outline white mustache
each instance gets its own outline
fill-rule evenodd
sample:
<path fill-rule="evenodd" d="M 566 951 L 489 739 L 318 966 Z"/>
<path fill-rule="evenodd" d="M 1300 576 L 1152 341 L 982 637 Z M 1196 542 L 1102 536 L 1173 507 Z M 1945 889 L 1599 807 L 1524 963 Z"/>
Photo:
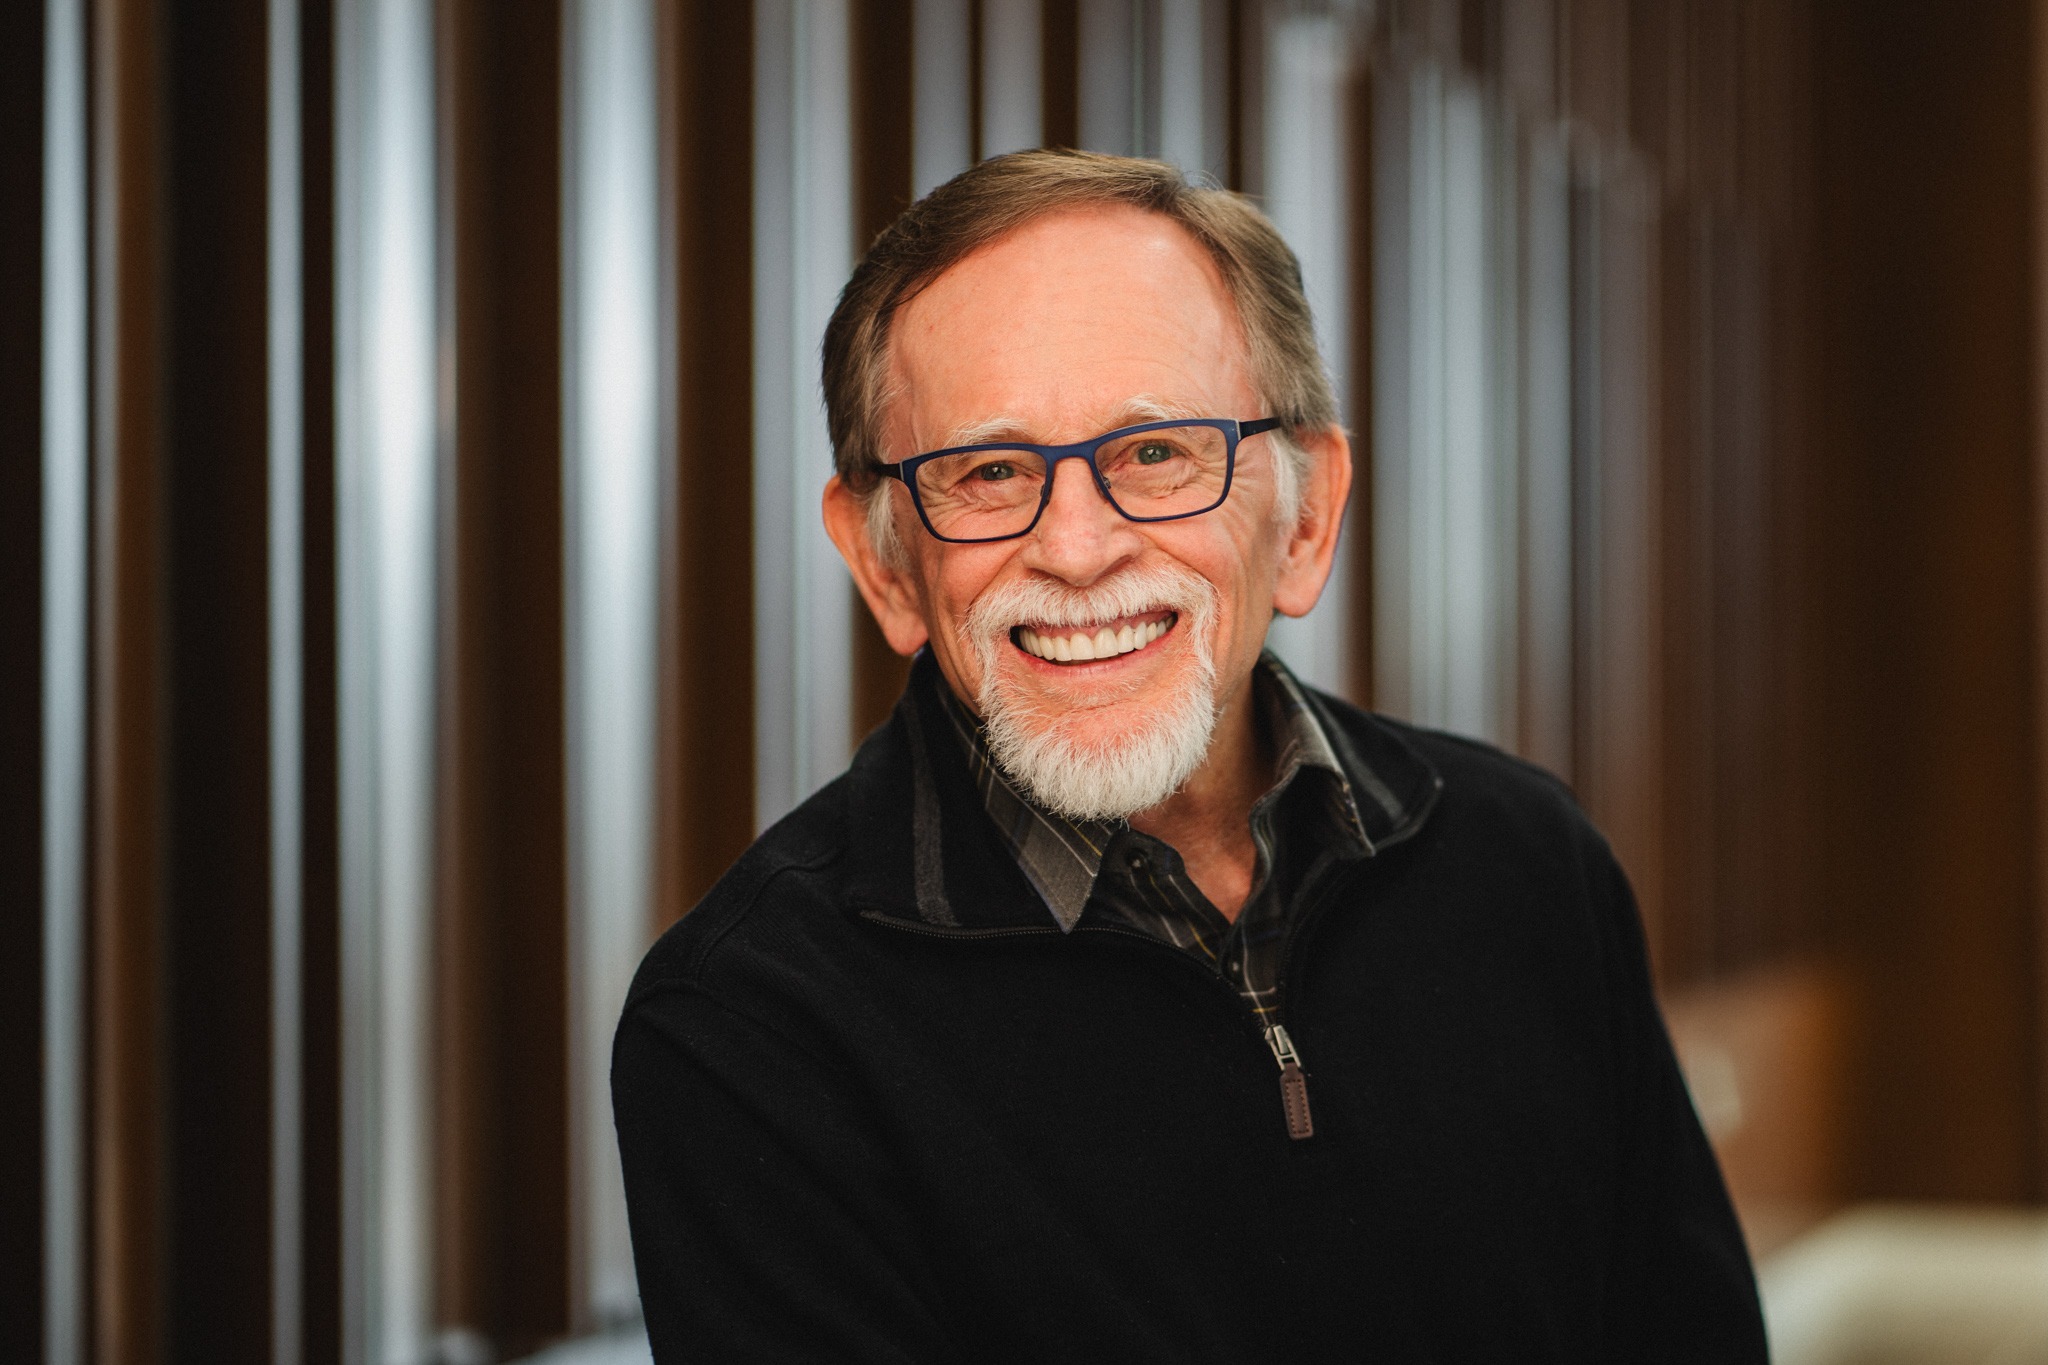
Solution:
<path fill-rule="evenodd" d="M 991 588 L 970 608 L 966 625 L 975 647 L 982 655 L 984 676 L 994 667 L 998 648 L 1016 626 L 1081 627 L 1162 610 L 1176 611 L 1185 626 L 1191 620 L 1203 629 L 1198 644 L 1206 655 L 1208 624 L 1214 620 L 1217 592 L 1213 585 L 1192 571 L 1163 565 L 1129 569 L 1084 589 L 1041 578 L 1016 579 Z"/>

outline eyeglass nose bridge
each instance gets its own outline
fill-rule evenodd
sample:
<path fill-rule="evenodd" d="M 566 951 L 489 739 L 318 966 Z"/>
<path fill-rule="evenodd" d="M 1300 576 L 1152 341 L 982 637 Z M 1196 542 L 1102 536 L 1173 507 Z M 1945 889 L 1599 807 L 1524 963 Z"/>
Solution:
<path fill-rule="evenodd" d="M 1041 453 L 1046 462 L 1045 479 L 1038 506 L 1029 525 L 1019 535 L 1030 535 L 1048 510 L 1056 485 L 1061 462 L 1078 459 L 1083 462 L 1101 499 L 1122 521 L 1131 521 L 1130 517 L 1116 502 L 1107 480 L 1096 461 L 1097 452 L 1115 433 L 1067 446 L 1041 447 Z"/>

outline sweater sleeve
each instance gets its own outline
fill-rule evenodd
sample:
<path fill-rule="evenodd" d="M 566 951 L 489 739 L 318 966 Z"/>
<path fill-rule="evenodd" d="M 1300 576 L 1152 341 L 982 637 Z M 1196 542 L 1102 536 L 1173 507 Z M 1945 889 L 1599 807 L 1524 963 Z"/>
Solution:
<path fill-rule="evenodd" d="M 1620 1151 L 1623 1165 L 1617 1246 L 1619 1255 L 1610 1302 L 1611 1360 L 1763 1365 L 1768 1356 L 1758 1293 L 1746 1245 L 1712 1149 L 1698 1119 L 1655 1000 L 1638 909 L 1622 872 L 1603 848 L 1595 887 L 1613 928 L 1618 1077 L 1622 1085 Z"/>
<path fill-rule="evenodd" d="M 681 988 L 645 995 L 630 1005 L 614 1042 L 611 1086 L 643 1310 L 656 1363 L 731 1361 L 933 1362 L 954 1358 L 932 1306 L 936 1298 L 899 1183 L 851 1089 L 800 1048 L 700 992 Z"/>

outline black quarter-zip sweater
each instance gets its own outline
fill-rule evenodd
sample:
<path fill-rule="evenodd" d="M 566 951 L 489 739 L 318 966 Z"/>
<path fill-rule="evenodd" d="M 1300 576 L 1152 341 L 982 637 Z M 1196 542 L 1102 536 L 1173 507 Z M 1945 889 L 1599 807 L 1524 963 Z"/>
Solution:
<path fill-rule="evenodd" d="M 1367 824 L 1373 855 L 1342 863 L 1307 894 L 1282 955 L 1283 1023 L 1305 1073 L 1314 1135 L 1292 1138 L 1274 1052 L 1238 993 L 1190 954 L 1104 920 L 1060 933 L 990 823 L 945 721 L 914 686 L 844 775 L 768 832 L 643 962 L 615 1042 L 612 1085 L 642 1302 L 656 1361 L 1237 1362 L 1275 1361 L 1752 1362 L 1766 1359 L 1755 1286 L 1740 1233 L 1655 1008 L 1633 899 L 1606 846 L 1556 781 L 1487 747 L 1400 725 L 1311 692 L 1319 716 L 1389 795 Z"/>

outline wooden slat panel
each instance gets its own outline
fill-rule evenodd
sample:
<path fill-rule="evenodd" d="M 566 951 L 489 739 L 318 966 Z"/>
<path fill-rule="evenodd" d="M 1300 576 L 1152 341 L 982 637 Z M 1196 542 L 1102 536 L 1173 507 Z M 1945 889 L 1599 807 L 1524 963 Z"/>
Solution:
<path fill-rule="evenodd" d="M 1804 508 L 1815 629 L 1804 655 L 1816 701 L 1809 759 L 1817 776 L 1814 895 L 1862 973 L 1869 1047 L 1856 1100 L 1854 1192 L 1930 1198 L 2019 1198 L 2042 1194 L 2037 1050 L 2040 923 L 2031 870 L 2038 783 L 2030 744 L 2032 494 L 2030 352 L 2030 4 L 2006 0 L 1958 11 L 1911 3 L 1826 0 L 1816 4 L 1817 216 L 1812 265 L 1816 327 L 1812 480 Z"/>
<path fill-rule="evenodd" d="M 94 244 L 93 639 L 90 1014 L 91 1354 L 108 1365 L 152 1365 L 162 1357 L 162 1190 L 161 695 L 160 359 L 156 8 L 149 0 L 97 0 L 92 18 Z"/>
<path fill-rule="evenodd" d="M 300 0 L 300 129 L 302 494 L 301 529 L 301 645 L 300 880 L 302 1029 L 301 1036 L 301 1343 L 304 1365 L 339 1365 L 342 1328 L 342 1190 L 340 1008 L 340 900 L 335 483 L 334 282 L 334 17 L 331 0 Z"/>
<path fill-rule="evenodd" d="M 2036 1188 L 2048 1193 L 2048 780 L 2048 650 L 2048 10 L 2038 3 L 2033 8 L 2030 53 L 2031 234 L 2032 338 L 2030 379 L 2033 399 L 2031 540 L 2033 613 L 2032 618 L 2033 863 L 2032 876 L 2035 977 L 2034 1062 Z"/>
<path fill-rule="evenodd" d="M 1374 318 L 1375 131 L 1374 126 L 1375 98 L 1370 65 L 1362 60 L 1351 79 L 1345 116 L 1349 126 L 1350 170 L 1348 184 L 1350 275 L 1350 372 L 1346 382 L 1348 429 L 1352 440 L 1353 482 L 1343 535 L 1347 543 L 1339 567 L 1350 575 L 1347 667 L 1352 701 L 1369 708 L 1373 705 L 1375 624 L 1372 570 L 1374 562 L 1373 443 L 1375 401 Z"/>
<path fill-rule="evenodd" d="M 1044 0 L 1041 21 L 1042 66 L 1041 75 L 1043 86 L 1041 105 L 1043 144 L 1052 147 L 1073 147 L 1079 145 L 1078 112 L 1079 0 Z"/>
<path fill-rule="evenodd" d="M 566 1048 L 566 874 L 563 747 L 560 67 L 560 10 L 548 0 L 458 0 L 443 7 L 444 115 L 453 156 L 447 172 L 454 277 L 455 435 L 446 688 L 440 941 L 437 1277 L 441 1323 L 478 1332 L 502 1355 L 521 1355 L 570 1329 L 569 1196 Z"/>
<path fill-rule="evenodd" d="M 675 817 L 681 905 L 693 905 L 749 844 L 754 833 L 752 603 L 752 485 L 748 458 L 752 416 L 752 299 L 753 31 L 751 6 L 694 0 L 677 10 L 674 179 L 677 310 L 676 600 L 681 787 Z"/>
<path fill-rule="evenodd" d="M 854 11 L 854 80 L 856 240 L 863 250 L 910 203 L 912 192 L 912 5 L 909 0 L 863 0 Z M 857 740 L 885 720 L 908 676 L 908 663 L 888 646 L 866 605 L 853 593 L 855 676 L 852 731 Z"/>
<path fill-rule="evenodd" d="M 267 542 L 267 32 L 264 9 L 166 0 L 162 12 L 163 255 L 162 556 L 158 591 L 163 613 L 163 957 L 159 979 L 167 995 L 164 1069 L 167 1170 L 162 1290 L 166 1306 L 164 1354 L 173 1360 L 255 1361 L 270 1354 L 270 851 Z"/>
<path fill-rule="evenodd" d="M 43 421 L 44 5 L 0 7 L 0 449 L 16 453 L 0 461 L 0 904 L 9 910 L 0 916 L 0 1094 L 14 1119 L 0 1126 L 0 1207 L 14 1211 L 0 1222 L 0 1265 L 16 1268 L 0 1278 L 0 1338 L 27 1359 L 41 1359 L 44 1339 L 44 942 L 43 553 Z"/>

